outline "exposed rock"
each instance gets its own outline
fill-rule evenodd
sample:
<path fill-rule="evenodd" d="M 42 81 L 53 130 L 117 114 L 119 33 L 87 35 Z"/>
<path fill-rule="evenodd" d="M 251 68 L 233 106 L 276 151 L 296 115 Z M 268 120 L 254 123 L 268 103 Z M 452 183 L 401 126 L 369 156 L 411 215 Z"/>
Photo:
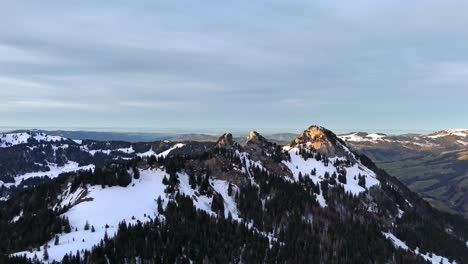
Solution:
<path fill-rule="evenodd" d="M 216 146 L 220 148 L 223 148 L 230 149 L 234 148 L 235 144 L 233 140 L 232 134 L 230 133 L 225 133 L 220 137 L 219 137 L 216 143 Z"/>
<path fill-rule="evenodd" d="M 263 145 L 268 144 L 266 145 L 271 145 L 271 143 L 265 138 L 257 132 L 255 131 L 251 131 L 248 136 L 246 141 L 245 144 L 258 144 Z"/>
<path fill-rule="evenodd" d="M 343 156 L 347 154 L 341 145 L 337 145 L 339 140 L 336 135 L 332 132 L 320 126 L 312 125 L 308 129 L 303 131 L 300 135 L 290 142 L 288 146 L 292 148 L 299 146 L 311 148 L 316 150 L 319 152 L 328 156 Z"/>

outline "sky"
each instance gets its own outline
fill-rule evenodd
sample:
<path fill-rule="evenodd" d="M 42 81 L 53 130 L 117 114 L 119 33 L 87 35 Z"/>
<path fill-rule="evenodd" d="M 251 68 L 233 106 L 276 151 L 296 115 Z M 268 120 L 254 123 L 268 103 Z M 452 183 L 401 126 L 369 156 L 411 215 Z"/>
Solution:
<path fill-rule="evenodd" d="M 48 1 L 4 0 L 0 13 L 0 127 L 117 129 L 134 131 L 143 130 L 254 130 L 272 132 L 295 132 L 314 124 L 341 131 L 425 131 L 468 127 L 468 1 L 311 1 L 301 0 L 275 1 L 193 1 L 144 1 Z"/>

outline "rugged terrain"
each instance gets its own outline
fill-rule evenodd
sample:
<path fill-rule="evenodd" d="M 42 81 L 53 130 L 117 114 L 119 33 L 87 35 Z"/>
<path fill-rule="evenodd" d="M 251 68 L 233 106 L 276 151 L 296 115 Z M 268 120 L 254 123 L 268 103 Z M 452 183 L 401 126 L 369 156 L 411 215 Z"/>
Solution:
<path fill-rule="evenodd" d="M 4 136 L 0 150 L 2 197 L 0 204 L 0 261 L 14 263 L 46 262 L 79 263 L 380 263 L 463 263 L 468 262 L 468 223 L 464 218 L 437 211 L 396 179 L 377 167 L 369 158 L 355 152 L 331 131 L 319 126 L 311 126 L 286 145 L 277 145 L 253 130 L 241 144 L 229 133 L 223 134 L 214 142 L 174 141 L 159 141 L 148 143 L 133 143 L 114 141 L 75 140 L 38 133 L 9 134 Z"/>
<path fill-rule="evenodd" d="M 448 212 L 464 214 L 468 218 L 468 129 L 450 129 L 428 134 L 389 136 L 384 134 L 359 132 L 340 135 L 342 139 L 355 149 L 371 158 L 380 167 L 406 184 L 413 190 L 417 192 L 435 207 Z"/>

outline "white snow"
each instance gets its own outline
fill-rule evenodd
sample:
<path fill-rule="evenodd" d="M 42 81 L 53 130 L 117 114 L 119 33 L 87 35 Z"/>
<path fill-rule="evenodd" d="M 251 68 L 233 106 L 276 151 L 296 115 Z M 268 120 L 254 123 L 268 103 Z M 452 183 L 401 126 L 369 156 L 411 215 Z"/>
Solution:
<path fill-rule="evenodd" d="M 396 248 L 400 248 L 404 250 L 409 251 L 424 258 L 425 260 L 430 262 L 434 264 L 444 263 L 445 264 L 451 264 L 451 263 L 448 258 L 443 257 L 437 255 L 433 253 L 432 254 L 428 253 L 422 254 L 424 253 L 419 252 L 419 248 L 414 249 L 416 250 L 411 250 L 406 244 L 405 242 L 399 239 L 393 234 L 389 232 L 383 232 L 383 234 L 386 238 L 390 240 Z"/>
<path fill-rule="evenodd" d="M 113 150 L 103 150 L 99 149 L 97 150 L 90 150 L 88 151 L 93 157 L 96 153 L 100 152 L 99 153 L 107 154 L 105 155 L 110 155 L 110 152 Z"/>
<path fill-rule="evenodd" d="M 165 157 L 173 150 L 185 146 L 185 144 L 179 143 L 177 143 L 172 147 L 167 150 L 162 152 L 158 154 L 151 148 L 149 151 L 142 153 L 138 153 L 136 154 L 140 157 L 149 157 L 155 155 L 153 156 L 160 157 Z"/>
<path fill-rule="evenodd" d="M 372 134 L 369 134 L 365 137 L 371 138 L 373 140 L 381 140 L 387 136 L 385 135 L 374 133 L 370 133 Z"/>
<path fill-rule="evenodd" d="M 152 148 L 151 149 L 143 153 L 137 153 L 137 156 L 141 157 L 145 157 L 156 156 L 157 154 Z"/>
<path fill-rule="evenodd" d="M 387 141 L 386 136 L 387 135 L 375 133 L 367 134 L 364 136 L 358 135 L 357 131 L 356 133 L 352 133 L 343 135 L 339 135 L 338 137 L 345 141 L 356 142 L 363 142 L 365 141 L 370 142 L 383 141 Z"/>
<path fill-rule="evenodd" d="M 400 218 L 403 216 L 404 212 L 405 211 L 401 210 L 398 206 L 398 212 L 397 217 Z"/>
<path fill-rule="evenodd" d="M 21 211 L 19 215 L 17 215 L 14 217 L 13 218 L 10 222 L 13 223 L 17 222 L 23 215 L 23 211 Z"/>

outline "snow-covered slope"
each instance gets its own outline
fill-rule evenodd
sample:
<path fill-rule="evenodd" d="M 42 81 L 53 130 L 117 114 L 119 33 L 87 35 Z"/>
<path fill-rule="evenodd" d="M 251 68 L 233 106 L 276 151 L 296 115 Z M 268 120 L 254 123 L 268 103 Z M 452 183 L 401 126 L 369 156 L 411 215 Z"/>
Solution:
<path fill-rule="evenodd" d="M 39 142 L 58 142 L 67 140 L 68 139 L 62 137 L 56 136 L 51 136 L 43 133 L 29 132 L 21 132 L 19 133 L 8 133 L 0 134 L 0 148 L 4 148 L 14 146 L 16 145 L 28 143 L 28 140 L 33 139 Z"/>
<path fill-rule="evenodd" d="M 158 169 L 140 170 L 140 176 L 138 180 L 134 179 L 127 187 L 116 186 L 104 188 L 100 186 L 91 186 L 81 187 L 70 193 L 70 185 L 60 198 L 61 202 L 53 207 L 62 208 L 73 206 L 61 216 L 68 218 L 73 232 L 57 234 L 60 242 L 55 246 L 55 238 L 48 242 L 48 252 L 50 259 L 60 261 L 65 254 L 91 248 L 102 240 L 106 234 L 110 237 L 114 236 L 118 229 L 118 224 L 123 221 L 135 224 L 139 221 L 144 223 L 156 218 L 165 219 L 157 212 L 157 200 L 160 196 L 164 208 L 172 196 L 164 192 L 166 187 L 163 183 L 163 179 L 170 176 L 164 170 Z M 202 195 L 190 187 L 188 174 L 178 173 L 179 181 L 178 192 L 193 198 L 195 207 L 212 215 L 218 215 L 210 209 L 213 197 Z M 231 215 L 234 220 L 240 220 L 234 198 L 228 195 L 228 182 L 220 180 L 210 180 L 210 184 L 216 193 L 222 196 L 224 201 L 225 217 Z M 36 255 L 40 257 L 42 253 L 36 250 L 19 252 L 15 255 L 25 255 L 31 259 Z M 87 222 L 90 226 L 89 230 L 83 230 Z"/>
<path fill-rule="evenodd" d="M 152 149 L 149 150 L 149 151 L 142 153 L 138 153 L 136 154 L 140 157 L 147 157 L 151 156 L 162 157 L 166 157 L 169 153 L 175 149 L 183 147 L 186 144 L 178 143 L 176 144 L 167 150 L 160 153 L 159 154 L 157 153 Z"/>
<path fill-rule="evenodd" d="M 323 181 L 339 174 L 340 174 L 340 171 L 345 171 L 346 182 L 343 183 L 336 179 L 337 184 L 343 185 L 345 191 L 356 195 L 371 187 L 379 184 L 379 183 L 374 172 L 370 170 L 360 163 L 358 162 L 350 166 L 342 165 L 334 166 L 335 161 L 346 161 L 346 158 L 334 157 L 329 159 L 329 163 L 313 158 L 304 159 L 299 153 L 299 148 L 291 148 L 289 151 L 291 157 L 291 161 L 284 161 L 284 163 L 293 173 L 295 180 L 299 180 L 299 174 L 303 177 L 309 177 L 316 185 Z M 316 200 L 323 206 L 326 207 L 326 202 L 321 191 Z M 365 188 L 359 185 L 359 177 L 365 177 Z"/>
<path fill-rule="evenodd" d="M 345 191 L 355 195 L 360 194 L 370 187 L 379 185 L 379 181 L 373 171 L 366 167 L 352 154 L 348 148 L 338 141 L 335 135 L 323 128 L 316 126 L 312 126 L 291 143 L 282 149 L 288 151 L 291 160 L 283 162 L 293 174 L 294 180 L 299 180 L 299 177 L 307 177 L 320 186 L 320 183 L 325 180 L 328 182 L 330 180 L 344 187 Z M 328 206 L 323 195 L 323 190 L 317 196 L 317 200 L 322 207 Z M 325 158 L 320 157 L 331 153 L 334 155 Z"/>

